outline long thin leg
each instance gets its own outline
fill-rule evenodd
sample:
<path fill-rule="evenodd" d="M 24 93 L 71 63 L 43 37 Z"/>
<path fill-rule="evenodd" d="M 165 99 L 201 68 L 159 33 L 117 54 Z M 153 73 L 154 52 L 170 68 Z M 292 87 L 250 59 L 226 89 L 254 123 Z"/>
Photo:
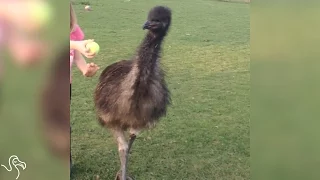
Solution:
<path fill-rule="evenodd" d="M 121 180 L 126 180 L 127 178 L 126 179 L 127 175 L 126 177 L 127 165 L 127 158 L 128 160 L 127 152 L 127 148 L 126 150 L 122 149 L 124 150 L 120 150 L 119 153 L 121 164 Z"/>
<path fill-rule="evenodd" d="M 128 152 L 127 153 L 129 154 L 133 143 L 136 138 L 136 135 L 134 134 L 130 134 L 130 137 L 128 145 Z"/>
<path fill-rule="evenodd" d="M 120 180 L 126 180 L 127 163 L 128 157 L 128 143 L 127 143 L 125 138 L 124 131 L 120 130 L 116 130 L 115 129 L 114 134 L 117 139 L 118 144 L 118 148 L 120 160 L 121 165 L 120 172 Z M 118 177 L 118 173 L 116 178 L 117 179 Z"/>
<path fill-rule="evenodd" d="M 132 178 L 127 176 L 126 177 L 128 160 L 129 153 L 133 143 L 136 138 L 136 135 L 141 131 L 131 129 L 130 132 L 130 137 L 129 142 L 128 144 L 125 138 L 125 134 L 124 131 L 120 130 L 114 130 L 114 134 L 117 140 L 118 144 L 118 148 L 121 165 L 120 171 L 117 173 L 116 180 L 132 180 Z"/>
<path fill-rule="evenodd" d="M 136 137 L 140 132 L 140 130 L 132 129 L 130 129 L 130 137 L 128 145 L 128 154 L 129 154 L 133 143 L 136 138 Z"/>

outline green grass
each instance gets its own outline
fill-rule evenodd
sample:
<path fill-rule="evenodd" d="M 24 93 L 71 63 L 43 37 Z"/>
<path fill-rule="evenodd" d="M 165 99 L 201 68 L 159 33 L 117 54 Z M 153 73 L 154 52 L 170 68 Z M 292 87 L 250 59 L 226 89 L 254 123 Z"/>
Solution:
<path fill-rule="evenodd" d="M 129 173 L 138 180 L 235 180 L 250 179 L 250 167 L 249 163 L 250 151 L 249 125 L 250 121 L 250 74 L 249 70 L 250 62 L 250 21 L 248 4 L 228 3 L 210 0 L 187 0 L 183 1 L 163 0 L 153 0 L 109 1 L 93 0 L 89 1 L 75 1 L 75 8 L 78 15 L 79 23 L 88 38 L 92 38 L 100 44 L 100 53 L 93 61 L 102 67 L 98 74 L 107 66 L 121 59 L 129 59 L 134 53 L 145 33 L 141 28 L 149 9 L 155 5 L 166 5 L 173 9 L 173 21 L 171 30 L 165 42 L 162 61 L 167 72 L 167 79 L 172 95 L 173 103 L 166 118 L 163 118 L 155 129 L 143 132 L 137 139 L 133 147 L 129 162 Z M 99 126 L 95 117 L 93 101 L 93 93 L 98 76 L 86 80 L 75 67 L 73 71 L 73 81 L 71 114 L 72 132 L 72 154 L 75 167 L 73 179 L 80 180 L 92 180 L 98 174 L 102 180 L 113 179 L 119 168 L 117 146 L 109 131 Z M 84 12 L 84 4 L 90 3 L 93 11 L 89 12 Z"/>

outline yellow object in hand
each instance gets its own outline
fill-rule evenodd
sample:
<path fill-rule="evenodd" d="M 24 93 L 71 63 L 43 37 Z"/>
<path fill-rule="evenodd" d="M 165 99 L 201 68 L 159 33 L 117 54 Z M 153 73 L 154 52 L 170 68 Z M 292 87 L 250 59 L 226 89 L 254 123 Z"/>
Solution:
<path fill-rule="evenodd" d="M 87 44 L 86 47 L 87 48 L 91 51 L 89 52 L 94 52 L 96 55 L 98 53 L 100 49 L 99 45 L 95 42 L 91 42 Z"/>

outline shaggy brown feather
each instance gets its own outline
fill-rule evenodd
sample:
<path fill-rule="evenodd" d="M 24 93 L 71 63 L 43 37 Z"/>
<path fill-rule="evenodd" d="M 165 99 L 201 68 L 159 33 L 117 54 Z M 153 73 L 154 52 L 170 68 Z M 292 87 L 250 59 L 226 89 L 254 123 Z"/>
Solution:
<path fill-rule="evenodd" d="M 149 30 L 139 48 L 136 56 L 130 60 L 123 60 L 113 64 L 104 69 L 100 76 L 98 85 L 96 87 L 94 100 L 97 111 L 98 118 L 101 124 L 109 128 L 127 130 L 128 128 L 135 129 L 142 129 L 154 126 L 159 119 L 166 114 L 168 105 L 170 104 L 170 94 L 165 79 L 165 74 L 161 67 L 160 60 L 161 47 L 163 40 L 167 33 L 171 22 L 171 12 L 168 8 L 162 7 L 157 7 L 150 11 L 148 18 L 148 23 L 145 28 Z"/>

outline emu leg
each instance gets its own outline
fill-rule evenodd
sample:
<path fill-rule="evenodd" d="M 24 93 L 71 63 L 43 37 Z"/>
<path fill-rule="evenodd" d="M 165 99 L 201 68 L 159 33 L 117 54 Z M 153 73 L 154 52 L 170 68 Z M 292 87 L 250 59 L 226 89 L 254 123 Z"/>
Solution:
<path fill-rule="evenodd" d="M 127 165 L 128 156 L 127 149 L 121 149 L 119 152 L 120 159 L 121 165 L 121 169 L 120 173 L 121 171 L 120 178 L 121 176 L 120 180 L 126 180 L 127 176 L 126 177 Z"/>
<path fill-rule="evenodd" d="M 128 145 L 128 153 L 129 155 L 133 142 L 135 141 L 136 137 L 140 132 L 140 130 L 134 129 L 130 129 L 130 137 Z"/>
<path fill-rule="evenodd" d="M 129 152 L 130 154 L 130 150 L 134 141 L 136 137 L 136 135 L 132 134 L 131 133 L 128 145 L 128 148 L 126 152 L 126 158 L 127 162 L 126 160 L 126 165 L 127 167 Z M 127 176 L 126 179 L 123 180 L 134 180 L 130 177 L 128 176 Z M 123 179 L 115 179 L 117 180 L 121 180 Z M 120 174 L 122 173 L 117 173 Z"/>
<path fill-rule="evenodd" d="M 133 143 L 136 138 L 136 135 L 135 134 L 131 134 L 130 137 L 128 145 L 128 154 L 129 154 Z"/>
<path fill-rule="evenodd" d="M 126 141 L 124 133 L 122 130 L 117 130 L 119 131 L 115 131 L 115 135 L 117 139 L 118 145 L 119 156 L 121 165 L 120 170 L 117 174 L 115 179 L 118 180 L 131 180 L 131 178 L 126 176 L 127 169 L 128 155 L 128 144 Z"/>
<path fill-rule="evenodd" d="M 128 157 L 130 152 L 130 150 L 134 141 L 136 137 L 136 135 L 132 134 L 131 133 L 130 137 L 127 150 L 125 154 L 126 155 L 125 160 L 126 158 L 126 167 L 124 168 L 127 168 Z M 123 175 L 122 171 L 123 172 L 122 168 L 117 174 L 115 180 L 133 180 L 131 177 L 127 176 L 126 179 L 124 179 Z M 120 160 L 121 158 L 122 160 L 121 154 L 125 152 L 123 151 L 119 151 Z M 122 165 L 122 162 L 121 163 Z"/>

